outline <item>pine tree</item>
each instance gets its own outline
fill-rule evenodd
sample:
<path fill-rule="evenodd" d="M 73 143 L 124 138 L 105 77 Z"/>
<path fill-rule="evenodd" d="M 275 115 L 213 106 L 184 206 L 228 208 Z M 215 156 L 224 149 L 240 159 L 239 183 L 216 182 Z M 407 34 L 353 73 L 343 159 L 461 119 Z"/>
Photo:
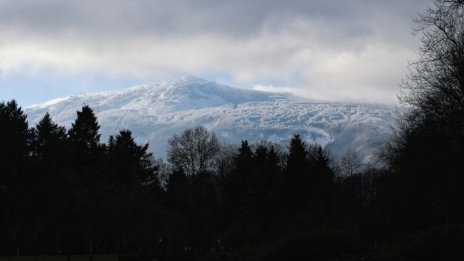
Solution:
<path fill-rule="evenodd" d="M 249 221 L 245 220 L 248 212 L 253 206 L 253 201 L 250 200 L 254 192 L 252 191 L 252 178 L 251 173 L 253 170 L 253 153 L 251 148 L 246 140 L 242 141 L 237 154 L 234 159 L 234 168 L 225 180 L 224 192 L 225 196 L 224 204 L 225 222 L 229 226 L 235 228 L 227 233 L 226 232 L 225 244 L 233 246 L 246 244 L 250 244 L 250 238 L 246 236 L 249 235 L 248 225 Z M 247 238 L 246 240 L 242 240 L 242 238 Z"/>
<path fill-rule="evenodd" d="M 60 126 L 53 122 L 51 118 L 49 113 L 46 113 L 36 126 L 34 130 L 34 137 L 33 150 L 34 156 L 40 160 L 53 161 L 59 161 L 65 157 L 65 150 L 67 139 L 66 129 L 64 127 Z"/>
<path fill-rule="evenodd" d="M 31 195 L 26 193 L 32 185 L 30 176 L 31 172 L 30 167 L 30 147 L 32 135 L 27 123 L 26 116 L 14 99 L 6 103 L 4 102 L 0 103 L 0 219 L 1 229 L 4 233 L 4 242 L 0 241 L 11 249 L 15 249 L 16 254 L 20 254 L 22 247 L 22 238 L 30 235 L 23 230 L 29 231 L 32 221 L 29 211 L 30 204 L 29 200 Z"/>
<path fill-rule="evenodd" d="M 136 144 L 130 130 L 123 130 L 115 137 L 111 136 L 108 143 L 107 152 L 109 160 L 110 173 L 112 180 L 117 181 L 122 184 L 143 185 L 152 185 L 159 188 L 159 182 L 156 175 L 158 168 L 155 164 L 151 153 L 148 152 L 148 144 L 141 146 Z"/>
<path fill-rule="evenodd" d="M 81 111 L 77 111 L 77 117 L 72 125 L 71 129 L 69 131 L 69 137 L 72 143 L 80 149 L 89 150 L 95 150 L 99 147 L 100 143 L 100 136 L 99 131 L 100 127 L 98 123 L 97 119 L 93 111 L 88 105 L 82 107 Z"/>
<path fill-rule="evenodd" d="M 87 105 L 77 112 L 77 116 L 68 133 L 71 145 L 72 164 L 74 173 L 77 179 L 75 188 L 78 213 L 79 219 L 75 219 L 76 223 L 86 229 L 88 241 L 88 252 L 91 257 L 95 250 L 95 239 L 104 226 L 104 222 L 101 218 L 102 214 L 102 200 L 106 196 L 101 188 L 105 186 L 104 183 L 105 179 L 103 174 L 104 166 L 104 147 L 99 143 L 100 138 L 98 121 L 92 109 Z"/>
<path fill-rule="evenodd" d="M 287 203 L 287 210 L 295 212 L 296 211 L 298 212 L 306 208 L 308 189 L 309 191 L 309 165 L 307 157 L 306 145 L 299 135 L 294 135 L 290 141 L 289 150 L 286 162 L 285 171 L 286 181 L 285 194 Z"/>
<path fill-rule="evenodd" d="M 41 239 L 44 245 L 53 250 L 58 251 L 56 242 L 52 242 L 52 238 L 60 242 L 66 238 L 64 232 L 71 223 L 66 217 L 70 214 L 72 207 L 69 203 L 71 198 L 72 187 L 69 181 L 73 179 L 69 175 L 69 157 L 68 142 L 65 128 L 54 123 L 47 112 L 33 130 L 34 134 L 33 148 L 34 172 L 31 179 L 34 184 L 30 190 L 34 196 L 31 208 L 29 208 L 35 212 L 31 215 L 35 217 L 35 232 Z"/>
<path fill-rule="evenodd" d="M 308 163 L 306 147 L 305 143 L 298 134 L 295 134 L 290 141 L 289 150 L 287 158 L 286 169 L 286 174 L 292 178 L 300 178 L 305 175 L 308 170 Z"/>
<path fill-rule="evenodd" d="M 22 110 L 17 104 L 15 100 L 13 100 L 6 103 L 0 103 L 0 169 L 2 170 L 0 176 L 0 184 L 6 182 L 15 176 L 19 175 L 19 173 L 25 167 L 25 163 L 30 154 L 31 133 L 26 118 L 27 117 Z"/>
<path fill-rule="evenodd" d="M 308 157 L 311 175 L 311 182 L 313 187 L 323 187 L 327 186 L 333 182 L 334 177 L 334 173 L 330 166 L 330 159 L 329 152 L 317 144 L 313 145 L 310 145 L 308 149 Z"/>

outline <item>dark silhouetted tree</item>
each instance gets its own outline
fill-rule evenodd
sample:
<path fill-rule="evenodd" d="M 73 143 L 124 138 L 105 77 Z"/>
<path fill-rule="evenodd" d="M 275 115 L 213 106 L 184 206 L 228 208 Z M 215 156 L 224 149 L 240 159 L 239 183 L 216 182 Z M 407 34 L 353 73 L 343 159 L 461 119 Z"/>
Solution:
<path fill-rule="evenodd" d="M 401 100 L 407 104 L 398 121 L 398 129 L 388 144 L 383 157 L 389 168 L 395 175 L 386 180 L 398 187 L 390 190 L 397 190 L 400 195 L 395 203 L 395 209 L 400 210 L 394 224 L 400 227 L 391 230 L 405 233 L 425 229 L 431 226 L 464 221 L 464 194 L 462 188 L 464 184 L 464 165 L 462 159 L 464 152 L 464 2 L 455 0 L 436 0 L 433 7 L 422 13 L 417 20 L 417 32 L 423 36 L 418 60 L 411 64 L 407 79 L 402 83 L 403 93 Z M 387 188 L 382 188 L 384 195 L 391 196 Z M 387 202 L 386 198 L 379 201 Z"/>
<path fill-rule="evenodd" d="M 50 160 L 56 161 L 64 156 L 67 139 L 66 129 L 65 128 L 54 123 L 51 118 L 49 113 L 46 113 L 36 126 L 34 130 L 34 137 L 33 150 L 34 156 L 41 160 L 51 163 Z"/>
<path fill-rule="evenodd" d="M 69 166 L 71 162 L 69 158 L 68 142 L 65 128 L 54 123 L 47 112 L 33 130 L 34 136 L 32 151 L 34 162 L 34 172 L 31 181 L 35 184 L 29 189 L 34 196 L 30 207 L 31 215 L 36 219 L 34 228 L 36 241 L 41 241 L 45 251 L 62 251 L 63 242 L 67 236 L 66 233 L 67 229 L 71 224 L 67 219 L 71 212 L 72 207 L 71 204 L 72 179 Z"/>
<path fill-rule="evenodd" d="M 100 142 L 99 125 L 96 117 L 92 109 L 87 105 L 82 107 L 81 111 L 77 111 L 77 116 L 68 133 L 71 145 L 72 165 L 74 170 L 74 174 L 78 177 L 78 182 L 76 185 L 77 191 L 78 206 L 80 218 L 75 220 L 81 227 L 80 229 L 87 232 L 88 251 L 91 257 L 96 247 L 95 241 L 101 232 L 100 228 L 103 228 L 102 220 L 98 217 L 102 216 L 101 198 L 105 196 L 104 191 L 100 189 L 104 182 L 103 169 L 104 171 L 104 147 Z"/>
<path fill-rule="evenodd" d="M 28 158 L 30 155 L 31 131 L 29 129 L 25 114 L 17 104 L 15 100 L 13 100 L 6 103 L 4 102 L 0 103 L 0 165 L 1 170 L 0 184 L 7 186 L 18 178 L 21 172 L 24 168 Z"/>
<path fill-rule="evenodd" d="M 118 182 L 122 185 L 152 185 L 159 188 L 159 182 L 157 175 L 158 166 L 154 165 L 154 160 L 152 154 L 148 150 L 148 144 L 141 146 L 136 144 L 130 130 L 122 130 L 115 137 L 111 136 L 108 143 L 107 150 L 107 154 L 109 158 L 112 178 L 114 181 Z"/>
<path fill-rule="evenodd" d="M 100 145 L 100 136 L 99 131 L 100 127 L 98 123 L 97 119 L 93 111 L 88 105 L 82 107 L 81 111 L 77 111 L 77 116 L 71 127 L 69 131 L 69 137 L 72 142 L 81 149 L 94 150 Z"/>
<path fill-rule="evenodd" d="M 30 181 L 31 167 L 30 155 L 31 133 L 27 123 L 26 116 L 14 99 L 12 101 L 0 103 L 0 203 L 0 218 L 5 237 L 4 243 L 10 251 L 14 248 L 15 254 L 20 254 L 22 250 L 22 239 L 30 235 L 27 229 L 33 221 L 32 217 L 28 215 L 27 211 L 28 207 L 28 201 L 32 195 L 26 193 L 31 185 Z"/>

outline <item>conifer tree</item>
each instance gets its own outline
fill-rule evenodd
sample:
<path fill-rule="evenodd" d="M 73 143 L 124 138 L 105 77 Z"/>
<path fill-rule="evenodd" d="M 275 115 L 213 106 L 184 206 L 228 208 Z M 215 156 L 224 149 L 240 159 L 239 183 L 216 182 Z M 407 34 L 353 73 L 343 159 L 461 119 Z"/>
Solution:
<path fill-rule="evenodd" d="M 111 136 L 108 143 L 107 151 L 110 162 L 109 165 L 111 169 L 112 179 L 123 183 L 136 185 L 153 185 L 157 187 L 159 186 L 158 181 L 156 176 L 158 168 L 155 164 L 151 153 L 148 152 L 148 144 L 141 146 L 136 144 L 130 130 L 123 130 L 115 137 Z"/>
<path fill-rule="evenodd" d="M 100 143 L 100 136 L 99 131 L 100 127 L 98 123 L 97 119 L 93 111 L 89 106 L 84 105 L 81 110 L 77 112 L 77 116 L 71 127 L 69 131 L 69 137 L 72 143 L 80 149 L 90 151 L 95 150 L 99 147 Z"/>
<path fill-rule="evenodd" d="M 308 162 L 307 155 L 306 146 L 305 142 L 301 138 L 299 134 L 295 134 L 290 141 L 286 167 L 286 174 L 293 178 L 302 177 L 307 170 L 308 172 Z"/>
<path fill-rule="evenodd" d="M 58 161 L 64 157 L 67 138 L 66 130 L 64 127 L 60 126 L 53 122 L 51 118 L 49 113 L 46 113 L 36 126 L 34 130 L 34 156 L 41 160 L 49 160 Z"/>
<path fill-rule="evenodd" d="M 30 176 L 31 172 L 30 149 L 31 139 L 32 135 L 27 123 L 26 116 L 14 99 L 10 101 L 0 103 L 0 201 L 0 219 L 5 237 L 6 241 L 4 243 L 15 250 L 17 255 L 21 253 L 22 245 L 22 238 L 29 235 L 22 230 L 29 227 L 32 222 L 32 216 L 28 214 L 28 201 L 32 195 L 26 193 L 32 185 Z"/>
<path fill-rule="evenodd" d="M 75 190 L 76 188 L 78 214 L 81 218 L 74 220 L 87 231 L 88 250 L 89 255 L 92 256 L 95 250 L 95 240 L 97 235 L 101 233 L 104 223 L 101 219 L 102 213 L 102 199 L 106 196 L 101 188 L 104 187 L 104 180 L 103 169 L 104 171 L 103 156 L 104 148 L 100 143 L 99 125 L 96 117 L 92 109 L 87 105 L 82 107 L 82 110 L 77 112 L 77 116 L 68 133 L 71 145 L 72 154 L 72 166 L 77 179 Z"/>
<path fill-rule="evenodd" d="M 15 100 L 0 103 L 0 167 L 2 175 L 1 174 L 0 182 L 4 182 L 13 176 L 17 176 L 23 167 L 24 167 L 29 154 L 31 139 L 31 132 L 28 126 L 27 117 L 22 110 L 17 104 Z"/>

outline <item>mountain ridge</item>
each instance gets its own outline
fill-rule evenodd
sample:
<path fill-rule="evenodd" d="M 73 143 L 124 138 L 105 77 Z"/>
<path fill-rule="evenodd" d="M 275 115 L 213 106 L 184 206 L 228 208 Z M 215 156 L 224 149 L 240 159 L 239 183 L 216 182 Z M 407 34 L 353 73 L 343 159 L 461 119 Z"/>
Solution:
<path fill-rule="evenodd" d="M 64 98 L 60 98 L 26 108 L 25 111 L 30 122 L 37 123 L 46 111 L 50 113 L 54 121 L 67 127 L 73 122 L 77 111 L 84 105 L 88 105 L 95 111 L 101 126 L 102 138 L 106 139 L 121 129 L 131 129 L 138 142 L 149 142 L 150 146 L 157 157 L 164 157 L 168 145 L 167 141 L 174 134 L 191 127 L 201 125 L 217 133 L 218 137 L 227 142 L 237 143 L 244 139 L 254 142 L 265 140 L 278 143 L 285 147 L 291 136 L 298 133 L 309 143 L 315 142 L 328 147 L 337 159 L 350 146 L 359 147 L 365 161 L 371 160 L 374 152 L 387 137 L 393 122 L 393 108 L 388 105 L 333 102 L 315 102 L 287 93 L 277 93 L 235 88 L 190 76 L 185 76 L 178 79 L 159 83 L 144 83 L 120 90 L 72 95 Z"/>

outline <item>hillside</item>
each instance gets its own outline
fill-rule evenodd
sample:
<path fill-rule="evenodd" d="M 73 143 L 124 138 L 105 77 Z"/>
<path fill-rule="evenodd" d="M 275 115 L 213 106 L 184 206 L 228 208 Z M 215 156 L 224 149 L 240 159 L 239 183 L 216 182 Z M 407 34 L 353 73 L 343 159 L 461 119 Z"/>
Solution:
<path fill-rule="evenodd" d="M 338 158 L 350 145 L 360 149 L 364 160 L 369 161 L 390 132 L 394 119 L 393 107 L 382 105 L 347 103 L 314 102 L 288 94 L 264 92 L 230 87 L 189 76 L 175 80 L 159 83 L 142 84 L 121 90 L 93 93 L 79 94 L 53 100 L 26 108 L 29 122 L 35 123 L 48 111 L 55 121 L 68 127 L 74 119 L 77 111 L 85 104 L 93 108 L 100 122 L 103 141 L 121 129 L 131 129 L 138 142 L 148 142 L 156 157 L 164 158 L 167 147 L 167 141 L 172 135 L 190 127 L 201 125 L 215 132 L 224 142 L 237 143 L 244 139 L 254 142 L 261 140 L 267 140 L 281 144 L 285 148 L 291 135 L 298 133 L 309 143 L 315 142 L 330 148 L 334 157 Z"/>

